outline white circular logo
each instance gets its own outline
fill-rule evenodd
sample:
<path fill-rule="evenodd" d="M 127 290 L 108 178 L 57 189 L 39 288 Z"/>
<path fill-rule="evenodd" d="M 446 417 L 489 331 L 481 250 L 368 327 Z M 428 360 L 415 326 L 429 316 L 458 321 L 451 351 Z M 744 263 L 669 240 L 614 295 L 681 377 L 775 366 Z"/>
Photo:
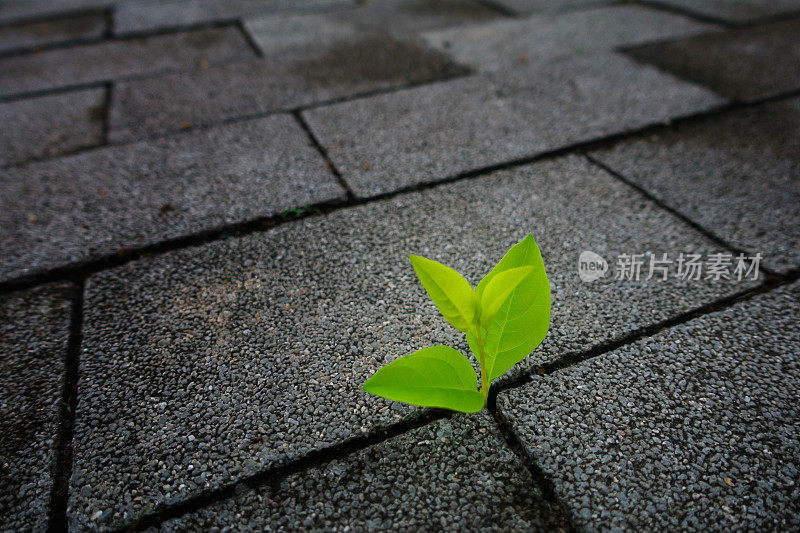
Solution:
<path fill-rule="evenodd" d="M 597 280 L 603 277 L 608 270 L 608 264 L 604 258 L 597 254 L 591 251 L 585 250 L 580 254 L 578 262 L 578 270 L 579 276 L 583 282 L 589 283 Z"/>

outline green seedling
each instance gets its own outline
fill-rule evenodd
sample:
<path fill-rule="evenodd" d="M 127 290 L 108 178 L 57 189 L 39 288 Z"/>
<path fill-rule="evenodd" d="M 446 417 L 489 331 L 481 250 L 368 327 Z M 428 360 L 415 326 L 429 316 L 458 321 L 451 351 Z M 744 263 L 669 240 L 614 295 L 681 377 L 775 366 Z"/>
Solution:
<path fill-rule="evenodd" d="M 539 249 L 531 234 L 511 248 L 494 268 L 474 288 L 456 271 L 435 261 L 414 255 L 410 256 L 411 263 L 424 288 L 446 320 L 454 327 L 465 334 L 470 348 L 480 365 L 480 390 L 477 386 L 477 376 L 467 357 L 453 348 L 442 345 L 425 348 L 395 360 L 377 371 L 363 386 L 366 392 L 389 399 L 421 406 L 445 408 L 468 413 L 479 411 L 486 405 L 490 384 L 531 353 L 544 339 L 549 329 L 551 301 L 550 288 Z"/>

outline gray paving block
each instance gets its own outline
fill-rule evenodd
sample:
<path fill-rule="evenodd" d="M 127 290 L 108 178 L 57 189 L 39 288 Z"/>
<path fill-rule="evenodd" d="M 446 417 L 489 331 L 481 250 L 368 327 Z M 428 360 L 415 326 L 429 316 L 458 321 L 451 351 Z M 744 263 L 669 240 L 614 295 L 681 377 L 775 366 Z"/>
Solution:
<path fill-rule="evenodd" d="M 27 160 L 53 156 L 82 148 L 98 145 L 103 142 L 103 120 L 105 113 L 105 89 L 91 89 L 22 100 L 0 103 L 0 123 L 4 124 L 0 132 L 0 165 L 16 164 Z"/>
<path fill-rule="evenodd" d="M 525 19 L 501 20 L 485 24 L 460 27 L 424 33 L 423 37 L 431 46 L 447 53 L 462 63 L 488 71 L 502 70 L 555 57 L 591 51 L 691 35 L 710 30 L 712 28 L 675 15 L 636 6 L 618 6 L 577 11 L 553 15 L 540 15 Z"/>
<path fill-rule="evenodd" d="M 800 284 L 749 300 L 725 311 L 707 315 L 599 357 L 540 378 L 522 388 L 499 395 L 498 403 L 515 431 L 546 475 L 553 480 L 557 496 L 570 508 L 575 525 L 587 531 L 608 530 L 796 530 L 800 525 L 798 474 L 800 467 L 800 430 L 798 426 L 800 378 Z"/>
<path fill-rule="evenodd" d="M 125 247 L 139 246 L 261 216 L 272 215 L 284 209 L 341 197 L 345 194 L 321 157 L 311 145 L 306 135 L 292 117 L 282 115 L 136 144 L 99 149 L 60 159 L 13 168 L 0 174 L 0 244 L 4 251 L 0 271 L 4 279 L 71 262 L 87 260 L 103 254 L 112 254 Z"/>
<path fill-rule="evenodd" d="M 55 49 L 34 54 L 0 58 L 0 95 L 8 95 L 75 85 L 185 69 L 203 69 L 215 63 L 254 56 L 253 51 L 240 31 L 233 27 L 200 30 L 132 39 L 114 40 L 63 49 Z"/>
<path fill-rule="evenodd" d="M 605 53 L 559 58 L 493 75 L 476 76 L 309 110 L 303 114 L 357 195 L 367 196 L 440 179 L 466 171 L 544 152 L 575 143 L 633 129 L 704 110 L 719 104 L 721 100 L 708 91 L 679 81 L 652 68 L 642 68 L 622 56 Z"/>
<path fill-rule="evenodd" d="M 32 48 L 68 41 L 72 41 L 84 39 L 94 39 L 102 37 L 105 31 L 105 19 L 101 14 L 95 15 L 85 15 L 35 22 L 0 27 L 0 52 L 7 52 L 12 50 Z"/>
<path fill-rule="evenodd" d="M 84 528 L 94 528 L 94 518 L 105 524 L 137 516 L 144 507 L 232 481 L 399 420 L 416 409 L 365 394 L 360 387 L 384 363 L 428 345 L 448 344 L 467 352 L 466 340 L 440 317 L 414 275 L 406 256 L 415 252 L 455 267 L 475 285 L 511 245 L 532 231 L 542 248 L 553 292 L 553 321 L 548 339 L 517 371 L 531 370 L 535 365 L 625 334 L 744 288 L 742 283 L 701 281 L 613 281 L 584 284 L 577 275 L 577 257 L 586 248 L 610 258 L 614 253 L 697 251 L 706 254 L 718 248 L 586 160 L 573 156 L 289 223 L 265 232 L 171 252 L 92 276 L 88 282 L 70 515 Z"/>
<path fill-rule="evenodd" d="M 800 3 L 796 0 L 656 0 L 658 3 L 686 10 L 704 16 L 736 23 L 754 22 L 785 14 L 792 14 L 800 12 Z"/>
<path fill-rule="evenodd" d="M 352 0 L 228 0 L 224 2 L 213 0 L 154 0 L 123 3 L 116 8 L 114 16 L 114 28 L 116 33 L 122 34 L 134 31 L 142 31 L 203 23 L 222 20 L 236 20 L 246 16 L 283 11 L 310 11 L 352 7 L 354 4 Z"/>
<path fill-rule="evenodd" d="M 318 102 L 405 84 L 465 74 L 466 69 L 453 63 L 444 55 L 409 42 L 393 40 L 384 36 L 367 36 L 356 40 L 340 41 L 328 36 L 334 43 L 327 46 L 284 49 L 263 59 L 233 63 L 201 71 L 187 72 L 115 85 L 111 115 L 111 139 L 123 140 L 175 130 L 185 124 L 208 124 L 231 118 L 294 108 Z"/>
<path fill-rule="evenodd" d="M 23 23 L 36 19 L 53 18 L 57 16 L 70 16 L 74 14 L 84 14 L 88 11 L 99 13 L 103 9 L 114 4 L 116 0 L 4 0 L 0 5 L 0 23 Z"/>
<path fill-rule="evenodd" d="M 485 411 L 471 416 L 459 415 L 404 434 L 321 466 L 289 476 L 273 492 L 267 488 L 251 491 L 198 512 L 163 524 L 160 531 L 208 530 L 214 527 L 256 531 L 294 529 L 340 531 L 349 528 L 360 531 L 433 531 L 438 530 L 479 531 L 526 531 L 552 529 L 560 525 L 551 518 L 539 492 L 525 467 L 506 445 L 490 415 Z"/>
<path fill-rule="evenodd" d="M 613 0 L 491 0 L 491 3 L 502 7 L 514 13 L 521 14 L 528 14 L 536 12 L 552 12 L 581 9 L 594 7 L 610 3 Z"/>
<path fill-rule="evenodd" d="M 707 86 L 721 95 L 744 101 L 756 100 L 800 89 L 800 39 L 796 38 L 800 31 L 800 20 L 761 25 L 756 27 L 697 36 L 685 40 L 647 46 L 630 52 L 631 56 L 639 61 L 650 64 L 685 79 Z"/>
<path fill-rule="evenodd" d="M 800 145 L 797 140 L 800 129 L 800 98 L 735 112 L 699 123 L 682 126 L 667 133 L 645 139 L 623 143 L 611 149 L 593 154 L 597 158 L 731 244 L 752 253 L 762 253 L 768 266 L 784 272 L 800 266 Z"/>
<path fill-rule="evenodd" d="M 68 287 L 51 285 L 40 288 L 0 296 L 0 431 L 0 531 L 44 531 L 47 523 L 50 494 L 52 483 L 51 473 L 64 373 L 64 364 L 69 333 L 70 307 L 68 300 Z"/>

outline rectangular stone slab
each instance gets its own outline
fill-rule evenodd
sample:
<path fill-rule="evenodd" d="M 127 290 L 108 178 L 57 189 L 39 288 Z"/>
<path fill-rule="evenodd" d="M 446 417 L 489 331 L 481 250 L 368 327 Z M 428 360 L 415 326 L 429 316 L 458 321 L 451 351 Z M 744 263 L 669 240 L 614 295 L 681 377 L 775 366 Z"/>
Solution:
<path fill-rule="evenodd" d="M 0 420 L 0 530 L 7 531 L 35 530 L 44 531 L 48 520 L 54 451 L 57 433 L 70 322 L 69 286 L 49 285 L 41 288 L 0 295 Z"/>
<path fill-rule="evenodd" d="M 55 49 L 38 53 L 0 58 L 0 96 L 32 92 L 182 69 L 205 69 L 211 64 L 254 56 L 252 49 L 240 31 L 233 27 L 200 30 L 132 39 L 114 40 L 63 49 Z"/>
<path fill-rule="evenodd" d="M 275 214 L 282 210 L 343 197 L 344 193 L 321 156 L 311 145 L 306 134 L 291 116 L 276 116 L 122 146 L 98 149 L 65 158 L 8 169 L 0 173 L 0 246 L 4 251 L 0 267 L 0 278 L 8 278 L 77 261 L 84 261 L 128 247 L 140 246 L 232 223 Z"/>
<path fill-rule="evenodd" d="M 679 77 L 708 87 L 723 96 L 743 101 L 751 101 L 791 92 L 800 88 L 800 41 L 797 37 L 800 32 L 800 20 L 791 20 L 743 29 L 715 33 L 667 43 L 655 44 L 631 51 L 630 55 L 638 61 L 656 66 Z"/>
<path fill-rule="evenodd" d="M 720 99 L 704 89 L 677 80 L 650 67 L 642 67 L 619 55 L 600 53 L 555 59 L 491 75 L 487 74 L 313 109 L 303 112 L 314 132 L 357 195 L 365 197 L 448 177 L 470 170 L 538 154 L 576 143 L 630 130 L 708 109 L 721 103 Z"/>
<path fill-rule="evenodd" d="M 18 164 L 31 159 L 46 158 L 97 145 L 103 142 L 103 119 L 105 115 L 106 91 L 101 88 L 45 96 L 29 99 L 0 103 L 0 122 L 3 126 L 0 130 L 0 165 Z"/>
<path fill-rule="evenodd" d="M 38 47 L 57 43 L 87 39 L 96 39 L 103 36 L 106 25 L 104 16 L 97 14 L 95 15 L 83 15 L 0 27 L 0 52 Z"/>
<path fill-rule="evenodd" d="M 554 484 L 557 496 L 571 511 L 573 522 L 581 530 L 703 530 L 725 528 L 749 530 L 794 530 L 800 527 L 797 499 L 800 399 L 800 284 L 743 302 L 722 312 L 707 315 L 612 352 L 541 378 L 521 388 L 500 394 L 497 403 L 526 448 Z"/>
<path fill-rule="evenodd" d="M 795 0 L 656 0 L 658 3 L 692 12 L 700 15 L 735 23 L 750 23 L 782 15 L 790 15 L 800 12 L 800 4 Z"/>
<path fill-rule="evenodd" d="M 494 71 L 508 69 L 549 58 L 648 42 L 681 37 L 709 31 L 713 28 L 676 15 L 636 6 L 615 6 L 562 13 L 555 15 L 538 15 L 526 19 L 498 20 L 483 24 L 427 32 L 422 36 L 428 44 L 452 56 L 455 60 L 484 71 Z"/>
<path fill-rule="evenodd" d="M 592 155 L 729 243 L 752 254 L 762 253 L 766 266 L 784 272 L 800 267 L 800 101 L 796 99 L 743 110 L 684 126 L 657 136 L 622 143 L 615 147 Z"/>
<path fill-rule="evenodd" d="M 431 79 L 439 79 L 466 73 L 467 69 L 453 63 L 444 55 L 411 42 L 393 40 L 385 36 L 363 36 L 348 41 L 336 39 L 324 46 L 285 48 L 262 59 L 232 63 L 199 71 L 186 72 L 117 84 L 114 91 L 110 122 L 111 140 L 120 141 L 173 131 L 184 125 L 210 124 L 229 119 L 291 109 L 319 102 Z"/>
<path fill-rule="evenodd" d="M 584 284 L 576 274 L 580 251 L 590 249 L 612 260 L 613 254 L 692 250 L 702 254 L 718 251 L 710 242 L 583 158 L 573 156 L 289 223 L 264 232 L 172 252 L 97 274 L 88 281 L 70 516 L 86 529 L 96 513 L 112 522 L 137 516 L 145 506 L 187 496 L 204 488 L 224 484 L 401 419 L 416 408 L 367 395 L 360 387 L 383 364 L 428 345 L 447 344 L 468 353 L 465 338 L 441 318 L 413 273 L 407 256 L 415 253 L 440 261 L 463 273 L 474 286 L 512 245 L 532 231 L 542 250 L 554 298 L 550 335 L 540 349 L 513 371 L 523 372 L 575 350 L 583 350 L 740 290 L 748 284 L 679 281 L 612 281 Z"/>
<path fill-rule="evenodd" d="M 290 475 L 273 491 L 268 488 L 248 492 L 190 515 L 166 522 L 158 530 L 163 531 L 208 530 L 215 527 L 230 527 L 236 530 L 340 530 L 347 525 L 357 531 L 399 530 L 432 531 L 438 530 L 469 531 L 527 531 L 552 529 L 560 525 L 551 517 L 529 472 L 507 446 L 488 411 L 471 415 L 458 415 L 406 433 L 316 468 Z"/>

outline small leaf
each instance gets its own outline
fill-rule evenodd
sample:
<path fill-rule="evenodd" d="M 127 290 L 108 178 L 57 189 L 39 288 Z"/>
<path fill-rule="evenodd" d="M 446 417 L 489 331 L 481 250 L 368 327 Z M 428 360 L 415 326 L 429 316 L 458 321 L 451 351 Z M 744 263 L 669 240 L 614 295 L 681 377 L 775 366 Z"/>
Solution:
<path fill-rule="evenodd" d="M 413 267 L 423 286 L 446 320 L 457 329 L 463 332 L 469 331 L 475 323 L 477 302 L 475 292 L 467 281 L 456 271 L 438 262 L 418 256 L 412 255 L 410 259 Z"/>
<path fill-rule="evenodd" d="M 362 386 L 366 392 L 392 400 L 428 407 L 440 407 L 468 413 L 480 411 L 484 406 L 484 397 L 477 389 L 477 377 L 475 371 L 465 356 L 458 351 L 447 346 L 440 345 L 423 349 L 400 358 L 381 368 Z"/>
<path fill-rule="evenodd" d="M 535 268 L 529 266 L 514 268 L 499 273 L 493 277 L 485 287 L 481 295 L 480 306 L 480 324 L 487 328 L 491 323 L 499 308 L 516 288 Z"/>

